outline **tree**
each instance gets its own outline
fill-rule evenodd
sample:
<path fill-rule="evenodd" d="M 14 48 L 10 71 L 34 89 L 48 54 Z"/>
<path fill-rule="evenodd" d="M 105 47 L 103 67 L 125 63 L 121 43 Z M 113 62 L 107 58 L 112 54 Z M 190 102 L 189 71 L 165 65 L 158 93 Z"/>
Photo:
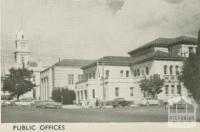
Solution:
<path fill-rule="evenodd" d="M 189 58 L 188 57 L 184 63 L 182 73 L 179 78 L 182 83 L 183 81 L 184 86 L 187 88 L 192 95 L 196 101 L 200 103 L 200 29 L 198 35 L 198 39 L 197 44 L 198 42 L 197 54 L 193 53 L 190 53 Z"/>
<path fill-rule="evenodd" d="M 148 77 L 150 78 L 145 78 L 140 81 L 140 87 L 142 91 L 146 92 L 154 98 L 158 97 L 157 96 L 157 94 L 161 93 L 162 91 L 161 87 L 162 88 L 164 84 L 164 80 L 160 78 L 161 77 L 157 74 L 153 74 L 155 75 Z"/>
<path fill-rule="evenodd" d="M 8 91 L 11 95 L 13 97 L 17 97 L 18 100 L 19 98 L 19 97 L 27 92 L 32 90 L 35 85 L 36 84 L 33 84 L 31 80 L 33 73 L 34 72 L 24 68 L 22 69 L 16 69 L 12 68 L 8 71 L 10 71 L 10 75 L 9 73 L 5 78 L 3 85 L 3 91 Z"/>

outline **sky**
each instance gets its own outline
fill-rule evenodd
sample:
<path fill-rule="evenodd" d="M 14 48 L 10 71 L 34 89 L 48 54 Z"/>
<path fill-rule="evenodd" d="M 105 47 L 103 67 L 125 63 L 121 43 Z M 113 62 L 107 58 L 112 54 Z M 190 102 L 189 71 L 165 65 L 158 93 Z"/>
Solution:
<path fill-rule="evenodd" d="M 5 63 L 14 63 L 14 57 L 13 53 L 15 49 L 14 44 L 18 30 L 19 30 L 21 26 L 25 34 L 25 38 L 29 40 L 29 45 L 31 54 L 31 58 L 35 60 L 40 59 L 45 63 L 54 63 L 59 58 L 63 59 L 67 58 L 80 59 L 96 59 L 103 56 L 128 56 L 127 51 L 128 52 L 142 45 L 159 37 L 176 37 L 182 35 L 192 36 L 196 37 L 198 30 L 200 27 L 200 0 L 1 0 L 1 57 L 6 59 Z"/>

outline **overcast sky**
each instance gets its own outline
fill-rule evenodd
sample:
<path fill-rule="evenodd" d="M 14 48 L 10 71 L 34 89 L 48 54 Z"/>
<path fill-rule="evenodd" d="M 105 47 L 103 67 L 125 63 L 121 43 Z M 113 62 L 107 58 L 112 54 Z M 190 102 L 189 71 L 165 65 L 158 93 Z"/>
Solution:
<path fill-rule="evenodd" d="M 114 3 L 110 0 L 2 0 L 1 21 L 1 45 L 2 55 L 14 58 L 12 53 L 14 50 L 14 42 L 16 34 L 22 24 L 25 35 L 25 38 L 29 39 L 31 57 L 37 59 L 39 58 L 45 61 L 49 60 L 54 61 L 61 57 L 62 59 L 67 58 L 73 58 L 96 59 L 96 58 L 108 55 L 115 55 L 122 56 L 127 55 L 127 52 L 150 41 L 159 37 L 174 37 L 182 35 L 197 36 L 197 32 L 200 27 L 200 0 L 114 0 Z"/>

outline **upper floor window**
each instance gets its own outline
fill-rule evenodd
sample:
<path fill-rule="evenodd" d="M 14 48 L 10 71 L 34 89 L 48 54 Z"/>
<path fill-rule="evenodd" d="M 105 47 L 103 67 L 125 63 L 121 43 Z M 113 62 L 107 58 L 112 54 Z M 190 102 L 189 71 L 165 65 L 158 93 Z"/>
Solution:
<path fill-rule="evenodd" d="M 177 94 L 181 95 L 182 93 L 181 89 L 181 85 L 177 85 Z"/>
<path fill-rule="evenodd" d="M 149 67 L 146 67 L 146 75 L 150 74 L 149 73 Z"/>
<path fill-rule="evenodd" d="M 134 70 L 134 76 L 137 76 L 137 72 L 138 71 Z"/>
<path fill-rule="evenodd" d="M 73 74 L 69 74 L 68 77 L 68 84 L 74 84 L 74 75 Z"/>
<path fill-rule="evenodd" d="M 140 76 L 140 69 L 137 69 L 137 75 Z"/>
<path fill-rule="evenodd" d="M 167 74 L 167 65 L 164 65 L 164 74 Z"/>
<path fill-rule="evenodd" d="M 79 82 L 83 80 L 83 75 L 81 74 L 79 74 L 78 77 Z"/>
<path fill-rule="evenodd" d="M 173 66 L 171 64 L 170 69 L 170 75 L 174 74 L 173 73 Z"/>
<path fill-rule="evenodd" d="M 83 91 L 81 89 L 81 99 L 83 99 Z"/>
<path fill-rule="evenodd" d="M 169 93 L 169 86 L 167 85 L 165 85 L 165 94 L 168 95 Z"/>
<path fill-rule="evenodd" d="M 123 73 L 124 74 L 122 69 L 120 72 L 120 77 L 123 77 Z"/>
<path fill-rule="evenodd" d="M 127 69 L 126 73 L 126 77 L 129 77 L 129 71 Z"/>
<path fill-rule="evenodd" d="M 109 78 L 109 70 L 106 70 L 106 78 Z"/>
<path fill-rule="evenodd" d="M 179 67 L 180 66 L 176 65 L 176 75 L 179 75 Z"/>
<path fill-rule="evenodd" d="M 119 95 L 119 88 L 117 86 L 115 89 L 115 96 L 118 97 Z"/>
<path fill-rule="evenodd" d="M 193 47 L 189 47 L 189 53 L 194 53 L 194 48 Z"/>

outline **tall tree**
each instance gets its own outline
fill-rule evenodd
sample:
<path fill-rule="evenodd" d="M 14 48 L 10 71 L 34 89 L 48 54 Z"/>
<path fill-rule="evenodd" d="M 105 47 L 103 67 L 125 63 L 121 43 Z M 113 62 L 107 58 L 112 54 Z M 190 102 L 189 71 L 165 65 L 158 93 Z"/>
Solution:
<path fill-rule="evenodd" d="M 6 77 L 3 84 L 3 91 L 7 91 L 12 95 L 10 96 L 17 97 L 18 100 L 19 98 L 19 97 L 27 92 L 32 90 L 35 85 L 35 84 L 32 83 L 31 78 L 32 80 L 33 71 L 31 71 L 27 69 L 23 68 L 24 69 L 16 69 L 12 68 L 8 71 L 10 71 L 10 74 L 6 76 Z"/>
<path fill-rule="evenodd" d="M 182 81 L 183 82 L 185 86 L 189 91 L 197 102 L 200 103 L 200 31 L 199 29 L 197 44 L 198 45 L 197 50 L 197 54 L 191 53 L 188 59 L 184 62 L 182 74 L 180 76 L 180 81 Z"/>
<path fill-rule="evenodd" d="M 162 88 L 164 84 L 164 80 L 160 78 L 160 76 L 156 74 L 153 74 L 155 75 L 149 77 L 149 78 L 142 79 L 140 82 L 140 87 L 142 91 L 146 92 L 152 96 L 154 98 L 156 98 L 158 94 L 162 92 Z"/>

